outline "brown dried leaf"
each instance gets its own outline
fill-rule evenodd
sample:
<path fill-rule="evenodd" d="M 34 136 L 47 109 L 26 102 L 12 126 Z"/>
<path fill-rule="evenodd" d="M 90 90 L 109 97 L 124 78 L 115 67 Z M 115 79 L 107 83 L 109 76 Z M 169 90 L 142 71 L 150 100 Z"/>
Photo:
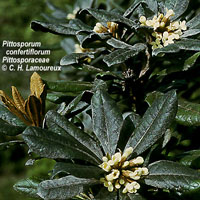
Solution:
<path fill-rule="evenodd" d="M 14 102 L 16 106 L 21 112 L 25 114 L 24 102 L 25 102 L 23 98 L 19 92 L 16 87 L 12 86 L 12 94 Z"/>
<path fill-rule="evenodd" d="M 43 116 L 41 114 L 41 108 L 42 110 L 40 100 L 35 97 L 34 95 L 30 95 L 28 98 L 28 99 L 25 104 L 25 108 L 26 112 L 31 120 L 33 126 L 37 126 L 38 127 L 42 125 Z"/>
<path fill-rule="evenodd" d="M 44 85 L 42 80 L 38 73 L 34 72 L 32 76 L 31 75 L 30 86 L 31 95 L 33 95 L 37 97 L 39 100 L 41 96 L 44 91 Z"/>
<path fill-rule="evenodd" d="M 21 120 L 25 123 L 25 124 L 30 125 L 30 122 L 27 120 L 25 118 L 23 114 L 16 106 L 13 100 L 8 97 L 1 89 L 0 91 L 0 96 L 1 100 L 7 108 L 8 110 L 14 114 Z"/>

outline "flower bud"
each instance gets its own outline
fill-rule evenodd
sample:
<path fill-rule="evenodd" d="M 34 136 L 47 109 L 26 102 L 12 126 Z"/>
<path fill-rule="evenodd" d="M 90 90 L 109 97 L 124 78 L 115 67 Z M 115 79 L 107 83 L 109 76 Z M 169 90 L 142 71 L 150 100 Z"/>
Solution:
<path fill-rule="evenodd" d="M 132 154 L 133 150 L 133 149 L 134 148 L 130 147 L 126 149 L 125 150 L 122 156 L 122 160 L 124 160 L 128 158 L 128 156 Z"/>
<path fill-rule="evenodd" d="M 139 157 L 136 158 L 129 161 L 129 165 L 132 166 L 130 167 L 140 165 L 144 163 L 144 159 L 143 158 L 139 156 Z"/>
<path fill-rule="evenodd" d="M 145 16 L 141 16 L 139 20 L 141 22 L 139 23 L 145 24 L 146 22 L 146 17 Z"/>

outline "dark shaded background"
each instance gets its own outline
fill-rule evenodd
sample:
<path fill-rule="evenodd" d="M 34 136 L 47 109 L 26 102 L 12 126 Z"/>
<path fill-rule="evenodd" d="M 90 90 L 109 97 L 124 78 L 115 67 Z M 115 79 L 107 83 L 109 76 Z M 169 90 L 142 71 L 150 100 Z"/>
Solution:
<path fill-rule="evenodd" d="M 21 93 L 25 99 L 29 94 L 29 81 L 30 77 L 33 72 L 5 72 L 1 70 L 2 61 L 2 57 L 4 54 L 5 48 L 2 48 L 2 44 L 3 40 L 7 40 L 19 42 L 20 41 L 27 42 L 32 41 L 41 42 L 48 50 L 48 47 L 60 41 L 60 36 L 52 35 L 48 33 L 36 32 L 32 31 L 30 27 L 30 22 L 35 19 L 44 20 L 41 15 L 41 13 L 46 13 L 50 12 L 45 3 L 45 0 L 1 0 L 0 3 L 0 73 L 0 90 L 4 90 L 8 95 L 11 95 L 11 87 L 12 85 L 16 86 Z M 19 200 L 21 199 L 26 200 L 30 199 L 23 196 L 22 197 L 19 193 L 15 192 L 12 186 L 19 180 L 29 176 L 42 175 L 46 175 L 53 165 L 52 161 L 45 159 L 33 166 L 25 167 L 25 162 L 29 159 L 27 155 L 27 150 L 25 147 L 19 146 L 18 147 L 14 146 L 6 151 L 0 151 L 0 200 Z M 51 65 L 55 65 L 63 55 L 65 55 L 64 51 L 60 50 L 51 51 L 50 61 L 51 60 Z M 58 80 L 58 73 L 52 72 L 42 72 L 44 73 L 39 73 L 44 79 L 53 80 Z M 66 4 L 70 0 L 52 0 L 52 2 L 58 6 L 63 7 L 64 3 Z M 11 138 L 0 135 L 0 143 L 4 142 Z M 70 1 L 72 3 L 74 1 Z"/>

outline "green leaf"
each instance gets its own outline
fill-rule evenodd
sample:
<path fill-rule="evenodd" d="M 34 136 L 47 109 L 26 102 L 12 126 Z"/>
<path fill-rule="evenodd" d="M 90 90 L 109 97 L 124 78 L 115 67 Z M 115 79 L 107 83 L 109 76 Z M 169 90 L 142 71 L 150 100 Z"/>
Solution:
<path fill-rule="evenodd" d="M 64 116 L 62 116 L 55 111 L 52 110 L 47 113 L 45 119 L 46 119 L 47 127 L 52 131 L 60 135 L 65 137 L 70 143 L 71 141 L 71 145 L 77 146 L 77 147 L 82 149 L 89 154 L 93 156 L 96 160 L 101 161 L 102 155 L 101 149 L 100 147 L 95 140 L 86 133 L 85 133 L 73 124 L 67 120 Z"/>
<path fill-rule="evenodd" d="M 109 153 L 110 155 L 114 154 L 116 149 L 123 121 L 122 115 L 114 100 L 108 95 L 108 93 L 102 90 L 97 90 L 92 98 L 92 108 L 93 126 L 93 130 L 95 134 L 99 140 L 105 153 Z"/>
<path fill-rule="evenodd" d="M 24 131 L 25 127 L 21 126 L 17 126 L 11 125 L 10 124 L 6 122 L 1 119 L 0 120 L 0 136 L 1 134 L 9 136 L 15 136 L 20 134 Z"/>
<path fill-rule="evenodd" d="M 197 15 L 189 21 L 186 23 L 186 27 L 187 26 L 190 28 L 195 28 L 200 25 L 200 13 Z"/>
<path fill-rule="evenodd" d="M 102 174 L 105 172 L 101 168 L 94 166 L 81 165 L 69 163 L 58 162 L 54 167 L 52 176 L 54 177 L 60 173 L 63 173 L 70 174 L 76 177 L 81 178 L 91 178 L 100 179 Z"/>
<path fill-rule="evenodd" d="M 183 100 L 179 100 L 178 107 L 178 111 L 176 117 L 177 122 L 183 125 L 190 126 L 200 126 L 200 104 L 193 103 Z"/>
<path fill-rule="evenodd" d="M 83 192 L 84 192 L 84 187 L 87 186 L 94 185 L 99 183 L 100 182 L 94 179 L 89 179 L 77 178 L 73 176 L 68 176 L 59 179 L 49 180 L 44 181 L 39 184 L 38 190 L 38 194 L 41 198 L 50 200 L 61 199 L 68 199 L 73 197 Z"/>
<path fill-rule="evenodd" d="M 198 52 L 196 53 L 190 57 L 186 60 L 185 60 L 183 68 L 183 71 L 186 71 L 190 68 L 195 64 L 197 60 L 200 55 L 200 52 Z"/>
<path fill-rule="evenodd" d="M 94 163 L 96 164 L 99 163 L 93 156 L 87 153 L 87 147 L 83 147 L 83 145 L 80 145 L 75 139 L 72 143 L 72 139 L 70 142 L 68 135 L 64 136 L 45 129 L 43 129 L 36 127 L 28 127 L 23 133 L 23 138 L 26 143 L 29 147 L 30 152 L 34 152 L 40 156 L 48 158 L 57 159 L 79 159 Z"/>
<path fill-rule="evenodd" d="M 105 34 L 103 33 L 97 33 L 93 32 L 91 33 L 80 31 L 79 31 L 76 36 L 80 44 L 83 48 L 95 48 L 105 46 L 105 43 L 103 41 L 111 37 L 110 34 L 106 33 Z M 102 42 L 99 42 L 100 41 Z"/>
<path fill-rule="evenodd" d="M 51 102 L 58 104 L 59 104 L 63 102 L 67 103 L 71 101 L 72 100 L 75 95 L 76 97 L 76 93 L 71 94 L 69 93 L 66 94 L 65 92 L 65 94 L 61 93 L 48 93 L 46 99 Z"/>
<path fill-rule="evenodd" d="M 65 66 L 79 63 L 80 58 L 81 59 L 84 60 L 86 58 L 91 57 L 89 58 L 94 58 L 94 54 L 92 53 L 73 53 L 68 55 L 67 55 L 63 57 L 60 61 L 60 65 L 64 65 Z"/>
<path fill-rule="evenodd" d="M 177 99 L 176 92 L 173 90 L 155 100 L 152 105 L 145 113 L 139 124 L 129 139 L 128 144 L 127 142 L 126 148 L 131 147 L 133 147 L 133 152 L 137 154 L 137 155 L 140 154 L 149 148 L 159 139 L 160 139 L 169 127 L 171 123 L 174 119 L 176 114 L 177 108 Z"/>
<path fill-rule="evenodd" d="M 12 125 L 17 126 L 25 126 L 25 124 L 21 121 L 20 121 L 18 117 L 10 112 L 6 107 L 0 104 L 0 119 L 1 119 Z"/>
<path fill-rule="evenodd" d="M 185 38 L 199 34 L 200 34 L 200 29 L 190 29 L 186 31 L 182 34 L 184 35 L 181 35 L 181 38 Z"/>
<path fill-rule="evenodd" d="M 46 22 L 34 21 L 32 21 L 31 24 L 31 28 L 35 31 L 49 32 L 54 34 L 63 35 L 75 35 L 77 31 L 77 30 L 68 25 L 55 24 Z"/>
<path fill-rule="evenodd" d="M 128 26 L 136 28 L 138 25 L 133 21 L 123 17 L 123 16 L 117 13 L 112 11 L 108 11 L 101 9 L 94 9 L 90 8 L 92 9 L 84 9 L 99 21 L 102 22 L 119 22 L 127 25 Z"/>
<path fill-rule="evenodd" d="M 104 186 L 99 192 L 97 195 L 94 200 L 118 200 L 117 196 L 117 192 L 113 191 L 114 192 L 109 192 Z"/>
<path fill-rule="evenodd" d="M 93 85 L 89 82 L 77 81 L 59 81 L 53 82 L 49 81 L 45 81 L 45 83 L 47 87 L 47 89 L 52 90 L 50 91 L 61 92 L 80 92 L 80 93 L 86 90 L 90 90 L 91 89 Z"/>
<path fill-rule="evenodd" d="M 90 26 L 82 22 L 81 20 L 77 19 L 72 19 L 71 21 L 70 19 L 69 25 L 70 27 L 76 29 L 78 31 L 87 31 L 91 32 L 93 28 L 93 27 Z"/>
<path fill-rule="evenodd" d="M 83 92 L 74 98 L 72 101 L 59 111 L 60 114 L 63 115 L 69 114 L 71 112 L 75 109 L 81 100 L 90 101 L 91 95 L 92 97 L 92 93 L 87 91 L 85 91 Z"/>
<path fill-rule="evenodd" d="M 145 200 L 141 195 L 137 193 L 135 194 L 136 193 L 133 194 L 129 193 L 123 194 L 121 190 L 120 191 L 119 197 L 121 197 L 118 199 L 123 200 Z"/>
<path fill-rule="evenodd" d="M 146 45 L 142 43 L 137 43 L 139 44 L 136 44 L 130 48 L 125 48 L 116 50 L 112 52 L 108 55 L 104 57 L 103 61 L 109 66 L 112 66 L 113 65 L 122 63 L 128 59 L 135 56 L 141 52 L 141 51 L 145 50 L 146 46 Z"/>
<path fill-rule="evenodd" d="M 180 124 L 187 126 L 199 126 L 200 124 L 200 104 L 189 102 L 181 99 L 179 100 L 178 101 L 178 110 L 176 116 L 176 121 Z M 155 99 L 155 98 L 163 96 L 163 94 L 158 92 L 154 92 L 147 95 L 146 101 L 150 106 Z"/>
<path fill-rule="evenodd" d="M 132 46 L 120 40 L 114 38 L 110 38 L 112 39 L 107 40 L 107 44 L 108 44 L 113 47 L 116 48 L 121 48 L 119 49 L 124 48 L 131 48 Z"/>
<path fill-rule="evenodd" d="M 143 3 L 147 5 L 148 8 L 152 11 L 157 14 L 158 8 L 157 1 L 155 0 L 135 0 L 133 4 L 125 11 L 124 16 L 126 17 L 130 15 L 139 5 Z"/>
<path fill-rule="evenodd" d="M 153 163 L 148 166 L 149 172 L 149 174 L 144 180 L 146 184 L 157 188 L 173 189 L 178 190 L 191 190 L 195 188 L 196 188 L 196 186 L 195 181 L 199 181 L 200 179 L 200 174 L 196 171 L 186 167 L 178 163 L 169 161 L 163 161 L 158 161 Z"/>
<path fill-rule="evenodd" d="M 181 49 L 186 50 L 196 51 L 200 51 L 200 40 L 194 39 L 183 39 L 179 41 L 178 40 L 175 44 Z"/>
<path fill-rule="evenodd" d="M 165 3 L 165 7 L 169 9 L 171 9 L 175 12 L 175 16 L 171 18 L 173 19 L 171 20 L 175 20 L 181 16 L 187 9 L 189 4 L 189 0 L 166 0 Z"/>
<path fill-rule="evenodd" d="M 154 50 L 153 50 L 152 54 L 153 56 L 157 56 L 158 54 L 167 53 L 175 53 L 180 51 L 180 48 L 175 44 L 171 44 L 167 46 L 162 48 L 158 48 Z"/>
<path fill-rule="evenodd" d="M 128 140 L 133 132 L 135 128 L 139 123 L 141 119 L 140 116 L 133 112 L 131 113 L 130 113 L 126 116 L 125 117 L 123 121 L 123 125 L 121 129 L 120 136 L 118 144 L 119 149 L 123 150 L 125 146 L 126 145 Z"/>
<path fill-rule="evenodd" d="M 26 180 L 21 180 L 18 182 L 13 186 L 16 191 L 24 194 L 30 197 L 35 198 L 40 198 L 37 193 L 37 189 L 39 185 L 39 181 L 30 179 L 24 179 Z"/>
<path fill-rule="evenodd" d="M 180 156 L 182 157 L 179 162 L 184 165 L 189 167 L 193 166 L 191 167 L 199 168 L 200 166 L 196 166 L 196 161 L 198 160 L 199 162 L 200 156 L 200 150 L 193 150 L 186 152 Z"/>

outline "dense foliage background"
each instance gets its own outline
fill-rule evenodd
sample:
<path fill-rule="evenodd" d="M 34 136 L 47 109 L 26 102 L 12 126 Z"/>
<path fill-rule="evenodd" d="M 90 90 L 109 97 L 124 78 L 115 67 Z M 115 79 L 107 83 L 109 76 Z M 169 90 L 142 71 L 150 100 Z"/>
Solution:
<path fill-rule="evenodd" d="M 10 0 L 4 1 L 0 1 L 0 44 L 2 45 L 3 40 L 18 41 L 25 42 L 32 41 L 41 42 L 45 46 L 51 46 L 61 40 L 59 36 L 52 37 L 52 34 L 44 34 L 40 32 L 36 32 L 31 29 L 30 24 L 33 19 L 43 19 L 40 13 L 46 13 L 50 12 L 46 4 L 45 0 Z M 22 198 L 25 199 L 27 198 L 23 196 L 23 197 L 12 188 L 13 184 L 22 177 L 27 176 L 27 174 L 34 175 L 34 169 L 25 167 L 25 163 L 27 159 L 26 149 L 22 147 L 18 146 L 19 147 L 14 147 L 7 151 L 1 151 L 0 154 L 0 200 L 4 200 L 9 198 L 13 200 L 17 200 Z M 23 96 L 27 96 L 29 93 L 29 82 L 30 76 L 33 72 L 4 72 L 0 69 L 0 88 L 6 91 L 10 96 L 11 92 L 11 85 L 15 85 L 19 90 Z M 65 55 L 64 50 L 53 50 L 50 58 L 52 64 L 56 63 L 60 59 L 61 55 Z M 57 80 L 59 76 L 57 72 L 50 72 L 46 73 L 42 73 L 42 77 L 47 77 L 52 80 Z M 45 172 L 48 171 L 48 162 L 43 161 L 43 165 L 39 164 L 41 171 Z M 61 0 L 57 1 L 53 1 L 56 5 L 60 6 L 64 3 L 69 4 L 74 2 L 66 0 Z M 0 48 L 0 59 L 1 61 L 4 54 L 5 48 Z M 5 138 L 4 136 L 0 136 L 0 143 L 6 140 L 9 140 L 9 138 Z"/>

